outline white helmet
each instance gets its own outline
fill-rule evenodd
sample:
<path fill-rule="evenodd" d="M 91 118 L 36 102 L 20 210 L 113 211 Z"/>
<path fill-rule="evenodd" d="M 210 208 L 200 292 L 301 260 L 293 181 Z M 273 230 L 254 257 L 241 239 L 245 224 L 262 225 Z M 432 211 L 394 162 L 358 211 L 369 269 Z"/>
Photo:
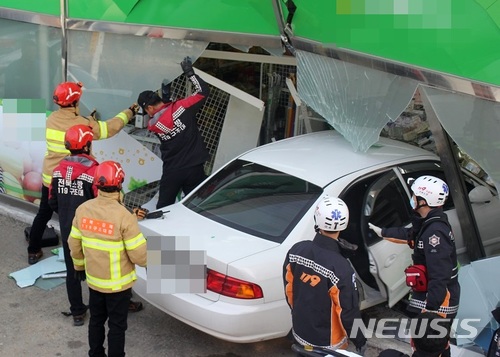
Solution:
<path fill-rule="evenodd" d="M 347 205 L 341 199 L 332 197 L 324 197 L 318 204 L 315 211 L 314 215 L 315 221 L 317 228 L 327 231 L 341 231 L 347 228 L 348 223 L 349 219 L 349 211 Z"/>
<path fill-rule="evenodd" d="M 421 176 L 416 179 L 412 184 L 411 189 L 415 196 L 425 199 L 429 207 L 435 207 L 440 206 L 444 204 L 449 194 L 449 189 L 447 184 L 442 180 L 433 176 Z"/>

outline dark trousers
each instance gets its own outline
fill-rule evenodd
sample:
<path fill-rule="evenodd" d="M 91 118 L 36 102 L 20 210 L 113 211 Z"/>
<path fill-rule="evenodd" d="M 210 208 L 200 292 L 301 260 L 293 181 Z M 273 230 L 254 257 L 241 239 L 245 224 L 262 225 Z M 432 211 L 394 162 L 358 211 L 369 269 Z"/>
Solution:
<path fill-rule="evenodd" d="M 452 342 L 451 339 L 451 330 L 453 322 L 457 314 L 455 313 L 453 314 L 447 314 L 446 318 L 450 319 L 450 321 L 447 327 L 447 330 L 450 342 Z M 449 345 L 448 347 L 443 353 L 442 351 L 441 357 L 451 357 L 451 349 Z"/>
<path fill-rule="evenodd" d="M 164 169 L 160 180 L 159 197 L 156 208 L 160 208 L 174 203 L 176 199 L 177 194 L 182 190 L 186 195 L 190 192 L 207 177 L 204 171 L 204 164 L 200 164 L 198 165 L 174 171 L 171 171 Z"/>
<path fill-rule="evenodd" d="M 52 208 L 48 205 L 49 188 L 43 185 L 42 185 L 40 205 L 37 213 L 33 221 L 32 226 L 29 237 L 28 253 L 36 253 L 40 251 L 42 247 L 41 246 L 42 238 L 47 224 L 50 220 L 52 218 L 53 212 Z"/>
<path fill-rule="evenodd" d="M 105 323 L 108 319 L 108 332 L 107 336 L 108 340 L 108 357 L 121 357 L 125 356 L 125 332 L 127 328 L 128 309 L 131 296 L 131 289 L 115 293 L 103 293 L 89 288 L 89 306 L 90 310 L 89 333 L 89 356 L 94 357 L 102 357 L 106 356 L 104 347 L 105 335 Z"/>
<path fill-rule="evenodd" d="M 74 278 L 74 265 L 70 253 L 68 242 L 68 235 L 63 235 L 62 239 L 62 243 L 64 252 L 64 256 L 67 273 L 66 280 L 66 286 L 67 294 L 70 305 L 70 310 L 73 316 L 83 315 L 87 310 L 87 306 L 83 303 L 81 281 Z"/>

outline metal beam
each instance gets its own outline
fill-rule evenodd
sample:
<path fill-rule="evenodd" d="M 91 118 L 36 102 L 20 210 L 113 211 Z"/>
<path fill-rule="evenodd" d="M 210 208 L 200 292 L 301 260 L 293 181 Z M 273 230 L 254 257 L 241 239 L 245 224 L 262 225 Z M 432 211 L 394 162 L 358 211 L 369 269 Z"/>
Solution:
<path fill-rule="evenodd" d="M 453 148 L 453 142 L 441 125 L 432 104 L 427 96 L 426 90 L 420 90 L 421 96 L 429 126 L 434 137 L 438 154 L 443 164 L 443 168 L 450 191 L 461 227 L 464 243 L 470 260 L 473 261 L 482 258 L 486 256 L 480 234 L 468 196 L 460 165 Z"/>
<path fill-rule="evenodd" d="M 291 56 L 284 56 L 280 57 L 274 56 L 245 53 L 239 52 L 220 51 L 210 50 L 205 50 L 200 57 L 206 58 L 248 62 L 263 63 L 285 65 L 291 65 L 296 66 L 297 64 L 296 58 Z"/>

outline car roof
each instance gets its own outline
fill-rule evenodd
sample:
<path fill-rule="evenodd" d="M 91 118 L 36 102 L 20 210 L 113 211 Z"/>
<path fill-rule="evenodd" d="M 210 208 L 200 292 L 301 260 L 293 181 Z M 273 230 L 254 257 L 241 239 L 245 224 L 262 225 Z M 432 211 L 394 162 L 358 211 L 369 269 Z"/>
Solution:
<path fill-rule="evenodd" d="M 353 146 L 340 134 L 334 129 L 296 136 L 258 147 L 243 154 L 238 158 L 248 161 L 257 163 L 300 178 L 319 186 L 324 187 L 335 179 L 360 170 L 371 167 L 381 167 L 409 161 L 430 160 L 440 160 L 437 156 L 431 152 L 403 142 L 382 138 L 365 152 L 355 152 Z"/>

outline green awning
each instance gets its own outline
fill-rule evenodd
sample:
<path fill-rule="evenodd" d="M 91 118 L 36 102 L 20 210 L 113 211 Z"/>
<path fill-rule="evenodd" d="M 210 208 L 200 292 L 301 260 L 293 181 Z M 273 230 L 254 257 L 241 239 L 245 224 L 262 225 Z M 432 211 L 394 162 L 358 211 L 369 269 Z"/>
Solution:
<path fill-rule="evenodd" d="M 293 36 L 298 40 L 312 41 L 321 46 L 344 49 L 467 78 L 500 86 L 500 0 L 413 0 L 409 1 L 401 0 L 336 0 L 294 0 L 297 9 L 293 18 L 292 27 Z"/>
<path fill-rule="evenodd" d="M 500 0 L 317 0 L 293 0 L 296 9 L 291 25 L 291 40 L 293 45 L 308 44 L 307 50 L 320 54 L 326 49 L 346 50 L 358 54 L 395 62 L 409 67 L 427 69 L 500 87 Z M 284 0 L 242 0 L 238 1 L 216 0 L 208 1 L 194 0 L 68 0 L 68 23 L 77 27 L 83 23 L 102 24 L 94 28 L 99 31 L 110 26 L 130 26 L 134 29 L 123 30 L 122 33 L 145 34 L 137 31 L 141 26 L 154 29 L 144 35 L 166 37 L 175 32 L 175 38 L 220 42 L 225 39 L 229 44 L 262 45 L 279 44 L 282 20 L 277 17 L 274 9 L 281 7 L 286 18 L 288 14 Z M 0 0 L 0 6 L 9 8 L 59 16 L 60 0 Z"/>

